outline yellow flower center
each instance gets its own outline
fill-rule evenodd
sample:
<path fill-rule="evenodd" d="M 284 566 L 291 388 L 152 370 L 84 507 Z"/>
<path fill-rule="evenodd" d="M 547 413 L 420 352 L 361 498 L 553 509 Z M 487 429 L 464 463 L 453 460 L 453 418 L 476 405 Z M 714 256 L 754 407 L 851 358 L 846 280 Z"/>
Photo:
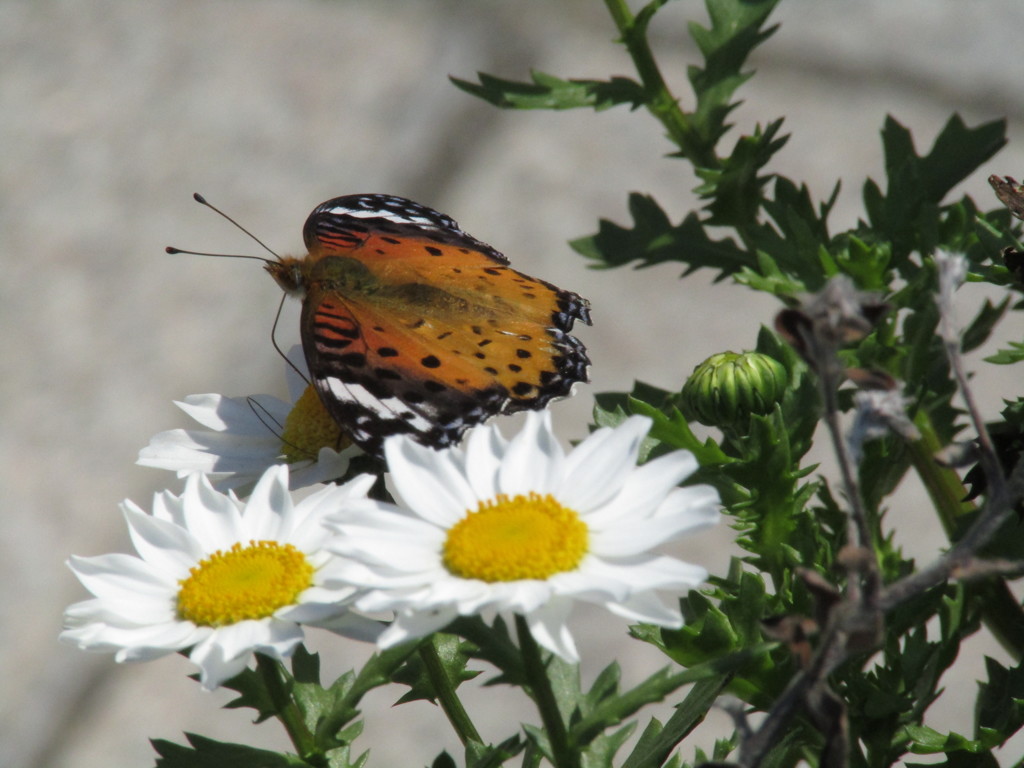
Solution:
<path fill-rule="evenodd" d="M 328 447 L 339 449 L 351 442 L 343 434 L 341 428 L 327 412 L 314 388 L 310 385 L 306 388 L 289 413 L 281 436 L 283 445 L 282 453 L 288 463 L 293 463 L 304 460 L 316 460 L 321 448 Z"/>
<path fill-rule="evenodd" d="M 478 508 L 450 529 L 444 546 L 443 561 L 449 571 L 459 577 L 494 582 L 503 582 L 530 579 L 543 580 L 557 573 L 575 570 L 588 550 L 588 528 L 579 518 L 576 512 L 563 506 L 550 495 L 541 495 L 531 492 L 529 496 L 517 495 L 511 498 L 501 493 L 493 500 L 481 502 Z"/>
<path fill-rule="evenodd" d="M 180 618 L 204 626 L 219 627 L 250 619 L 266 618 L 282 607 L 294 604 L 301 593 L 312 585 L 313 568 L 307 561 L 304 554 L 291 545 L 270 541 L 250 541 L 248 545 L 236 542 L 229 551 L 218 550 L 190 569 L 190 577 L 181 580 L 177 600 L 177 611 Z"/>

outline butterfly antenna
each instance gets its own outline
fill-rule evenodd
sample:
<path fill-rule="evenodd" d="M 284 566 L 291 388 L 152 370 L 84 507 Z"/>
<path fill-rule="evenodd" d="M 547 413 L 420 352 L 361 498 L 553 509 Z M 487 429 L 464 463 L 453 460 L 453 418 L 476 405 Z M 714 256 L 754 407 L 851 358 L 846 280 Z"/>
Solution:
<path fill-rule="evenodd" d="M 248 396 L 246 400 L 252 412 L 261 423 L 285 445 L 300 452 L 307 453 L 303 449 L 283 437 L 283 431 L 284 427 L 271 415 L 268 409 L 253 396 Z"/>
<path fill-rule="evenodd" d="M 193 197 L 196 201 L 212 210 L 224 218 L 252 239 L 278 260 L 280 262 L 280 256 L 251 232 L 240 224 L 234 219 L 210 203 L 199 193 L 194 193 Z"/>
<path fill-rule="evenodd" d="M 276 437 L 281 437 L 283 426 L 257 398 L 253 396 L 247 396 L 246 401 L 252 412 L 262 424 L 270 430 Z"/>
<path fill-rule="evenodd" d="M 276 263 L 271 260 L 258 256 L 243 254 L 228 254 L 220 253 L 200 252 L 189 250 L 180 249 L 172 246 L 166 246 L 165 252 L 172 255 L 177 254 L 197 255 L 211 257 L 238 258 L 258 260 L 266 264 L 272 263 Z"/>
<path fill-rule="evenodd" d="M 307 375 L 297 366 L 293 363 L 279 345 L 276 339 L 276 332 L 287 295 L 283 294 L 277 310 L 271 332 L 271 339 L 272 345 L 281 358 L 293 369 L 298 376 L 306 382 L 307 386 L 311 383 Z"/>

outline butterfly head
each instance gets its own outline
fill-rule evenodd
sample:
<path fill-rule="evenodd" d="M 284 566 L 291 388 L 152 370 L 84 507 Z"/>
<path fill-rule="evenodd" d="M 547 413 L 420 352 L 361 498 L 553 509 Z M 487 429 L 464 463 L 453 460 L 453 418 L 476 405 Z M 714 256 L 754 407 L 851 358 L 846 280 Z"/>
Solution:
<path fill-rule="evenodd" d="M 305 263 L 302 258 L 290 257 L 283 257 L 276 261 L 269 260 L 265 262 L 264 268 L 287 294 L 301 299 L 305 296 L 307 283 Z"/>

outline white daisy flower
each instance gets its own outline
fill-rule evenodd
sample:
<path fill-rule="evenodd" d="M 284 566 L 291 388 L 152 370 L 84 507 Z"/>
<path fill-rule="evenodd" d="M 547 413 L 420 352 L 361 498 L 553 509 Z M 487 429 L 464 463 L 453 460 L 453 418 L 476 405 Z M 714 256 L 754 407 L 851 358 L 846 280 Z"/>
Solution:
<path fill-rule="evenodd" d="M 365 592 L 356 602 L 361 611 L 395 611 L 395 620 L 377 641 L 383 648 L 440 630 L 456 617 L 496 611 L 523 615 L 537 643 L 570 662 L 579 658 L 566 622 L 574 600 L 596 603 L 629 620 L 676 628 L 684 623 L 675 600 L 668 606 L 653 592 L 666 589 L 676 596 L 706 580 L 705 568 L 649 552 L 651 548 L 714 524 L 719 518 L 719 495 L 710 485 L 676 487 L 698 467 L 692 454 L 680 450 L 636 467 L 640 446 L 651 420 L 633 416 L 614 429 L 598 429 L 567 455 L 552 434 L 549 414 L 531 412 L 521 433 L 507 442 L 494 427 L 481 427 L 470 433 L 465 449 L 431 450 L 403 437 L 391 437 L 384 445 L 392 482 L 403 507 L 366 500 L 326 523 L 339 534 L 327 547 L 344 558 L 337 574 Z"/>
<path fill-rule="evenodd" d="M 330 535 L 322 523 L 325 516 L 353 500 L 363 498 L 376 478 L 363 474 L 342 486 L 330 485 L 294 504 L 289 493 L 287 464 L 267 469 L 247 502 L 215 491 L 203 475 L 191 475 L 181 496 L 166 492 L 155 495 L 152 515 L 127 500 L 122 507 L 138 556 L 119 553 L 69 559 L 69 567 L 95 597 L 68 607 L 61 639 L 89 651 L 114 652 L 117 662 L 147 660 L 185 649 L 199 669 L 203 688 L 212 689 L 242 671 L 255 651 L 279 660 L 289 656 L 304 638 L 303 624 L 317 625 L 360 639 L 375 639 L 378 623 L 347 612 L 355 589 L 340 585 L 336 576 L 339 560 L 323 548 Z"/>
<path fill-rule="evenodd" d="M 180 478 L 197 472 L 207 474 L 217 490 L 249 489 L 269 466 L 283 462 L 291 464 L 290 482 L 292 490 L 340 478 L 347 472 L 351 458 L 359 453 L 324 409 L 317 394 L 289 364 L 285 366 L 291 401 L 286 402 L 272 396 L 228 397 L 217 394 L 190 395 L 175 404 L 206 429 L 175 429 L 156 434 L 139 454 L 138 465 L 175 471 Z M 304 370 L 300 346 L 289 351 L 288 359 Z"/>

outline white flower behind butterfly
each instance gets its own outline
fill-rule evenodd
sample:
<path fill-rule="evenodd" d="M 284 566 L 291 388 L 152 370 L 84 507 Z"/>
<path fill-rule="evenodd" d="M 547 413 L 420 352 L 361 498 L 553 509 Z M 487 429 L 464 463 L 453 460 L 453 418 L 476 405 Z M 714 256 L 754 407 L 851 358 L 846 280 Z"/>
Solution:
<path fill-rule="evenodd" d="M 285 372 L 290 396 L 287 402 L 269 395 L 230 397 L 217 394 L 190 395 L 174 403 L 205 429 L 175 429 L 159 433 L 139 452 L 138 465 L 175 471 L 180 478 L 198 472 L 208 475 L 214 487 L 220 490 L 249 490 L 268 467 L 284 462 L 290 465 L 290 481 L 292 490 L 342 478 L 349 467 L 349 461 L 361 451 L 340 438 L 340 430 L 323 409 L 316 394 L 290 365 L 286 363 Z M 294 346 L 287 356 L 300 370 L 306 370 L 300 346 Z M 293 437 L 288 424 L 299 425 L 298 437 Z M 301 418 L 310 412 L 316 415 L 310 419 Z"/>

